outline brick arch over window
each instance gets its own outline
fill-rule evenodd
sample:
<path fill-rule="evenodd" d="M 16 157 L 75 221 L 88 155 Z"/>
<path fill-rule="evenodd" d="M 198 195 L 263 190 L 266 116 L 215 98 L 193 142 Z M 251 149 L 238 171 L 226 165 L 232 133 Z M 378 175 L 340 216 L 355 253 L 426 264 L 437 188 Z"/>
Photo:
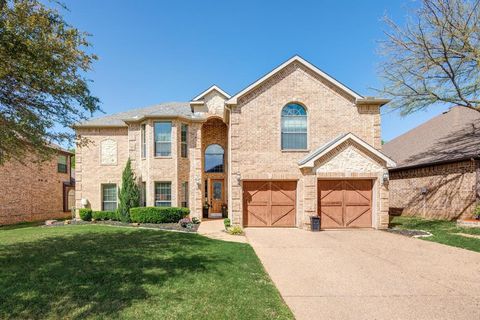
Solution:
<path fill-rule="evenodd" d="M 282 150 L 303 150 L 307 149 L 307 112 L 306 108 L 298 103 L 289 103 L 283 107 L 281 114 L 281 146 Z"/>

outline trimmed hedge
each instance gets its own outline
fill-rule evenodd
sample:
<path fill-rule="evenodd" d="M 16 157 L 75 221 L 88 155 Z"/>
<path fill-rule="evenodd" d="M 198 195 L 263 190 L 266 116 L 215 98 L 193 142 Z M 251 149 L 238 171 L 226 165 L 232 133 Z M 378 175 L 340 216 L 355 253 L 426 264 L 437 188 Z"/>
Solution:
<path fill-rule="evenodd" d="M 92 209 L 87 208 L 83 208 L 79 210 L 79 214 L 81 219 L 85 221 L 91 221 L 92 217 Z"/>
<path fill-rule="evenodd" d="M 93 211 L 92 216 L 93 219 L 98 220 L 113 220 L 118 221 L 119 219 L 119 213 L 118 215 L 117 211 Z"/>
<path fill-rule="evenodd" d="M 130 216 L 131 222 L 140 223 L 177 223 L 183 218 L 184 218 L 190 214 L 190 210 L 188 208 L 170 207 L 137 207 L 130 209 Z"/>

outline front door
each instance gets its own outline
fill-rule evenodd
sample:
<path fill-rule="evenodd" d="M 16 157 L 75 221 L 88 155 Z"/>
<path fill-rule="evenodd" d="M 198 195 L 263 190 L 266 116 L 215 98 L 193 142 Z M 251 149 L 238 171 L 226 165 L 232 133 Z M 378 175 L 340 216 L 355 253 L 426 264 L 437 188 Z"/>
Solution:
<path fill-rule="evenodd" d="M 210 203 L 211 207 L 210 209 L 210 213 L 221 213 L 222 211 L 222 206 L 224 203 L 224 180 L 222 179 L 212 179 L 210 185 Z"/>

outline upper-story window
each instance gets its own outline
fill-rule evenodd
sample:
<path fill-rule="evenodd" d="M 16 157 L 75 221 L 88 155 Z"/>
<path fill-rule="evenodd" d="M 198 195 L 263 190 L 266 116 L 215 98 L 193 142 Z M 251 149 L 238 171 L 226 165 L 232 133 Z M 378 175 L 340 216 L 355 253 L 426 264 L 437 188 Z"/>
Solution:
<path fill-rule="evenodd" d="M 282 109 L 281 118 L 281 146 L 282 150 L 302 150 L 307 149 L 307 113 L 304 107 L 296 103 L 292 103 L 287 105 Z"/>
<path fill-rule="evenodd" d="M 154 122 L 154 131 L 155 143 L 154 147 L 155 151 L 155 157 L 167 157 L 171 156 L 171 136 L 172 122 L 166 121 L 164 122 Z"/>
<path fill-rule="evenodd" d="M 220 145 L 216 144 L 211 144 L 206 148 L 205 153 L 205 172 L 224 172 L 224 150 Z"/>
<path fill-rule="evenodd" d="M 60 173 L 67 173 L 68 169 L 67 160 L 68 160 L 66 155 L 60 155 L 58 156 L 57 165 L 57 171 Z"/>
<path fill-rule="evenodd" d="M 141 126 L 141 157 L 144 158 L 146 157 L 146 126 L 147 125 L 143 124 Z"/>
<path fill-rule="evenodd" d="M 188 134 L 188 125 L 184 124 L 182 124 L 181 127 L 181 157 L 187 158 L 188 154 L 188 144 L 187 140 Z"/>

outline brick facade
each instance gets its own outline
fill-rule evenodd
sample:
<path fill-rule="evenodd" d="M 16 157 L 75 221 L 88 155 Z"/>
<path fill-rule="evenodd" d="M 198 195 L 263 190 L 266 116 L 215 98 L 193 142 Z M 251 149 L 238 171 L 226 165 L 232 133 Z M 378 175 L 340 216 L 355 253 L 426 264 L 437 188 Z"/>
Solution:
<path fill-rule="evenodd" d="M 476 205 L 476 186 L 477 182 L 476 171 L 476 161 L 470 160 L 452 163 L 433 165 L 410 169 L 401 169 L 390 171 L 390 205 L 392 213 L 400 214 L 410 216 L 420 216 L 425 218 L 446 219 L 451 220 L 467 218 L 471 217 Z"/>
<path fill-rule="evenodd" d="M 64 183 L 70 183 L 70 155 L 66 153 L 67 159 L 67 173 L 59 173 L 57 169 L 57 156 L 53 155 L 51 159 L 41 163 L 34 163 L 36 157 L 32 156 L 24 161 L 25 165 L 14 160 L 7 162 L 0 167 L 0 225 L 31 221 L 37 221 L 58 218 L 70 217 L 71 213 L 68 211 L 64 212 L 64 195 L 68 190 L 64 190 Z"/>
<path fill-rule="evenodd" d="M 309 215 L 316 215 L 316 179 L 328 177 L 344 178 L 352 175 L 344 168 L 340 171 L 324 172 L 317 170 L 310 172 L 301 172 L 297 162 L 315 149 L 327 143 L 342 133 L 351 132 L 376 148 L 381 147 L 380 132 L 380 113 L 379 106 L 357 106 L 352 98 L 306 68 L 301 64 L 293 63 L 241 99 L 230 115 L 231 153 L 231 174 L 232 178 L 230 211 L 234 223 L 242 224 L 242 180 L 297 180 L 297 213 L 296 218 L 298 227 L 305 227 L 309 220 Z M 307 151 L 281 151 L 280 120 L 282 107 L 291 102 L 301 103 L 307 109 L 308 118 Z M 385 228 L 388 223 L 388 191 L 374 182 L 377 203 L 374 225 L 378 228 Z M 373 167 L 367 155 L 364 162 L 357 163 L 352 174 L 377 180 L 384 173 L 385 163 L 380 163 Z M 341 167 L 342 157 L 333 157 L 333 167 Z M 336 150 L 338 155 L 343 150 Z"/>
<path fill-rule="evenodd" d="M 202 204 L 209 199 L 205 197 L 205 180 L 216 178 L 225 178 L 225 198 L 232 223 L 242 224 L 242 182 L 249 180 L 297 180 L 296 227 L 306 227 L 309 215 L 316 215 L 316 181 L 325 177 L 348 178 L 368 178 L 374 181 L 373 227 L 385 228 L 388 223 L 388 190 L 380 182 L 386 167 L 385 162 L 355 144 L 343 144 L 326 158 L 319 159 L 314 169 L 299 169 L 298 161 L 317 148 L 327 143 L 340 134 L 351 132 L 376 149 L 381 148 L 380 131 L 380 104 L 375 102 L 358 104 L 355 97 L 299 62 L 294 61 L 249 92 L 241 96 L 235 106 L 226 106 L 227 95 L 219 90 L 207 90 L 205 94 L 191 102 L 193 113 L 199 120 L 172 118 L 172 156 L 167 158 L 156 158 L 153 154 L 153 123 L 158 119 L 154 116 L 116 128 L 96 128 L 78 127 L 77 132 L 93 141 L 89 146 L 77 149 L 77 170 L 80 177 L 77 181 L 77 206 L 81 208 L 81 199 L 87 199 L 94 210 L 101 209 L 101 183 L 120 183 L 121 173 L 128 158 L 132 160 L 138 180 L 146 183 L 147 206 L 154 206 L 154 181 L 170 181 L 172 185 L 172 206 L 179 206 L 182 198 L 181 182 L 189 181 L 189 205 L 193 217 L 202 217 Z M 280 119 L 282 107 L 291 102 L 299 103 L 306 108 L 308 115 L 307 151 L 281 151 Z M 213 143 L 221 145 L 225 150 L 224 173 L 204 173 L 204 155 L 206 147 Z M 117 145 L 117 164 L 102 165 L 100 145 L 104 139 L 113 139 Z M 188 141 L 189 151 L 187 160 L 180 157 L 180 127 L 183 122 L 189 125 Z M 140 129 L 142 124 L 146 125 L 147 154 L 145 158 L 141 158 L 141 144 Z"/>

